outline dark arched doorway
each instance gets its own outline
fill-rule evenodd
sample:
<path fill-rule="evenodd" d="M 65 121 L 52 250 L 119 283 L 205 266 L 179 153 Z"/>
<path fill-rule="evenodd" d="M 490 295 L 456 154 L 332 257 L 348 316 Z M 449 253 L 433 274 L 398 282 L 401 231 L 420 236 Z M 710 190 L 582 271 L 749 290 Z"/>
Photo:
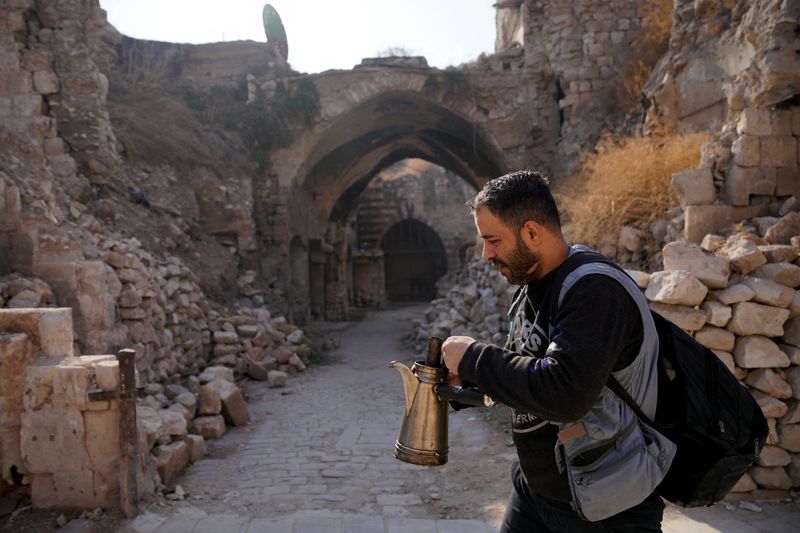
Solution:
<path fill-rule="evenodd" d="M 393 225 L 382 238 L 381 245 L 384 255 L 386 294 L 390 301 L 428 301 L 436 297 L 436 281 L 447 271 L 447 264 L 444 245 L 438 235 L 426 224 L 414 219 L 407 219 Z"/>

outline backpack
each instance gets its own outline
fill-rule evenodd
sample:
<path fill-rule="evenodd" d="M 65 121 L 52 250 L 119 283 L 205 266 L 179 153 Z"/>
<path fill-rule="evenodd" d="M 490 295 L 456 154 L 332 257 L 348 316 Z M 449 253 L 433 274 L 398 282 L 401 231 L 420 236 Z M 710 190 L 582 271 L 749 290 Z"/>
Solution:
<path fill-rule="evenodd" d="M 768 432 L 768 425 L 761 409 L 749 391 L 731 372 L 712 351 L 657 313 L 651 310 L 658 334 L 659 345 L 658 358 L 659 389 L 655 419 L 651 421 L 614 377 L 610 375 L 607 385 L 634 410 L 641 420 L 667 437 L 677 445 L 677 452 L 667 473 L 657 489 L 661 496 L 674 503 L 684 506 L 708 506 L 722 499 L 753 463 L 763 448 Z M 566 277 L 580 266 L 589 263 L 602 262 L 624 272 L 622 268 L 600 254 L 577 246 L 554 278 L 550 293 L 558 295 Z M 550 297 L 550 306 L 557 305 L 557 298 Z M 550 316 L 554 316 L 555 307 L 551 307 Z"/>

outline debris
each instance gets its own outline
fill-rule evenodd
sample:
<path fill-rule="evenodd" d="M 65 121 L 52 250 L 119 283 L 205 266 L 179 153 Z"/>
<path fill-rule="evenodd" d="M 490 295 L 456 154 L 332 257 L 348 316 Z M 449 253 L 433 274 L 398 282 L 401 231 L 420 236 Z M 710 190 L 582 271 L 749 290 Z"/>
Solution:
<path fill-rule="evenodd" d="M 743 501 L 738 502 L 738 507 L 746 510 L 759 513 L 764 510 L 759 506 L 754 503 L 747 501 L 743 500 Z"/>

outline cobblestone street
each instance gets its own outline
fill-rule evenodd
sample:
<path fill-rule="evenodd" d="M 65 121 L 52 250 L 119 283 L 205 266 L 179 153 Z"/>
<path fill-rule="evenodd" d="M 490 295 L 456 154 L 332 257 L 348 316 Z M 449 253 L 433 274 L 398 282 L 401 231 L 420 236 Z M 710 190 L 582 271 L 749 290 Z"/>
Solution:
<path fill-rule="evenodd" d="M 363 321 L 326 325 L 329 336 L 342 341 L 340 349 L 326 355 L 327 361 L 294 378 L 286 389 L 269 389 L 256 381 L 246 388 L 253 420 L 247 427 L 230 430 L 223 439 L 209 444 L 209 455 L 177 481 L 188 494 L 185 501 L 144 504 L 139 518 L 121 523 L 121 531 L 133 533 L 157 532 L 374 533 L 482 533 L 497 530 L 508 492 L 508 467 L 514 456 L 508 435 L 487 421 L 486 411 L 471 409 L 450 414 L 450 462 L 436 469 L 409 465 L 392 458 L 392 448 L 399 428 L 404 401 L 400 376 L 386 365 L 393 359 L 412 361 L 415 356 L 403 345 L 402 338 L 410 329 L 409 319 L 422 311 L 420 307 L 403 307 L 369 314 Z M 757 512 L 731 504 L 686 510 L 669 505 L 665 513 L 664 532 L 798 532 L 800 512 L 795 504 L 757 504 Z M 83 532 L 78 521 L 71 522 L 66 529 Z"/>
<path fill-rule="evenodd" d="M 487 423 L 478 409 L 450 414 L 450 462 L 435 469 L 404 464 L 391 456 L 405 403 L 400 375 L 386 364 L 394 359 L 410 362 L 415 356 L 402 344 L 402 336 L 410 330 L 409 318 L 422 310 L 416 307 L 403 307 L 369 315 L 362 321 L 335 325 L 329 335 L 342 341 L 342 347 L 327 356 L 330 361 L 292 379 L 286 389 L 269 389 L 255 381 L 247 390 L 253 420 L 246 428 L 232 429 L 221 441 L 209 443 L 210 454 L 178 481 L 188 494 L 187 501 L 145 506 L 140 517 L 123 525 L 124 531 L 234 531 L 297 532 L 344 531 L 435 532 L 458 531 L 462 533 L 494 531 L 507 497 L 507 470 L 513 455 L 507 436 Z M 481 466 L 472 464 L 480 457 Z"/>

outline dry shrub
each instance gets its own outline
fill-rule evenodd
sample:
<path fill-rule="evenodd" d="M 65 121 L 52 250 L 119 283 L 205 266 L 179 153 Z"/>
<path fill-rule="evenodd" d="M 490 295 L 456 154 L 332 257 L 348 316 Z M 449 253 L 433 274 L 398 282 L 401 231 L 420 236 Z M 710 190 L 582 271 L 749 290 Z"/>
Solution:
<path fill-rule="evenodd" d="M 671 174 L 694 168 L 698 165 L 701 145 L 709 140 L 708 134 L 694 134 L 651 137 L 633 137 L 618 139 L 607 136 L 599 141 L 595 153 L 586 158 L 580 170 L 555 191 L 559 200 L 563 205 L 570 235 L 573 241 L 598 247 L 606 235 L 615 238 L 622 225 L 645 226 L 651 221 L 664 218 L 669 207 L 676 205 L 676 199 L 671 184 Z"/>
<path fill-rule="evenodd" d="M 622 66 L 619 81 L 616 90 L 616 96 L 621 110 L 627 111 L 636 107 L 639 103 L 643 88 L 657 62 L 667 51 L 672 28 L 672 20 L 673 0 L 652 0 L 645 8 L 645 12 L 642 19 L 640 31 L 631 48 L 637 54 L 632 57 Z"/>

